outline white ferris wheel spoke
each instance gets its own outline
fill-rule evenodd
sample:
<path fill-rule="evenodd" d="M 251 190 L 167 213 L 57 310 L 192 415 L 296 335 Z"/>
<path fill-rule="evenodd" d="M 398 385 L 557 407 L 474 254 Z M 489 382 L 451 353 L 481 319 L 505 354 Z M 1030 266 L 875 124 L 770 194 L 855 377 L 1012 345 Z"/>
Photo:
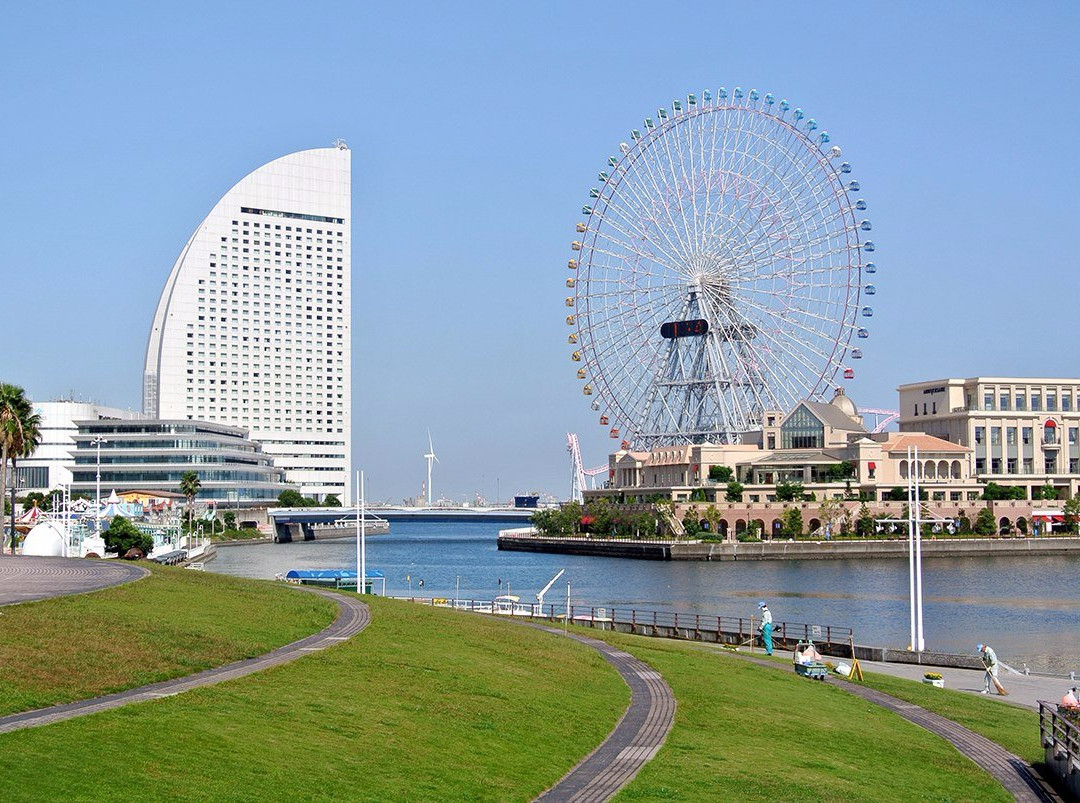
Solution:
<path fill-rule="evenodd" d="M 577 350 L 599 399 L 611 409 L 627 439 L 647 444 L 686 443 L 705 439 L 737 440 L 749 427 L 759 425 L 763 409 L 784 409 L 801 398 L 819 397 L 840 368 L 857 326 L 862 261 L 855 207 L 826 139 L 786 109 L 770 107 L 761 96 L 745 95 L 685 106 L 650 125 L 613 162 L 587 220 L 576 287 Z M 670 339 L 660 337 L 660 325 L 699 316 L 710 322 L 709 335 Z"/>

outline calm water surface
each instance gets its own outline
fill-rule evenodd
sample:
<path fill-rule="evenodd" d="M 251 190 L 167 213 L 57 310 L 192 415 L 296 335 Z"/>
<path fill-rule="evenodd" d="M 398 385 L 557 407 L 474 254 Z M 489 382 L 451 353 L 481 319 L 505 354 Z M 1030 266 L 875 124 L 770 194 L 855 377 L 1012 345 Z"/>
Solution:
<path fill-rule="evenodd" d="M 489 599 L 500 592 L 499 579 L 524 601 L 535 601 L 535 595 L 560 568 L 567 571 L 544 601 L 563 605 L 569 579 L 573 604 L 749 617 L 755 613 L 758 599 L 767 599 L 776 619 L 851 627 L 858 643 L 904 647 L 909 643 L 907 562 L 902 560 L 773 561 L 747 562 L 665 562 L 497 551 L 496 535 L 505 524 L 464 522 L 392 522 L 390 534 L 367 539 L 367 565 L 385 573 L 388 595 L 408 594 L 410 576 L 414 595 L 453 597 L 459 577 L 461 598 Z M 993 645 L 1000 658 L 1014 667 L 1058 673 L 1080 670 L 1080 558 L 1040 557 L 989 557 L 924 560 L 924 625 L 927 649 L 973 653 L 979 640 Z M 356 568 L 356 549 L 353 541 L 250 545 L 221 548 L 208 570 L 265 580 L 291 569 Z"/>

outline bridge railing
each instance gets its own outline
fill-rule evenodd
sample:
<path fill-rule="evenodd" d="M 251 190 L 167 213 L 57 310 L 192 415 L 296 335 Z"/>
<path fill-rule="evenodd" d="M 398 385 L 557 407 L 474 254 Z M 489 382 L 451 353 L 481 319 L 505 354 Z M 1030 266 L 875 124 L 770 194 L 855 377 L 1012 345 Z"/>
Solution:
<path fill-rule="evenodd" d="M 1039 700 L 1039 707 L 1041 743 L 1045 752 L 1046 764 L 1059 775 L 1062 781 L 1075 793 L 1080 794 L 1080 711 L 1063 709 L 1058 704 Z"/>
<path fill-rule="evenodd" d="M 570 605 L 568 618 L 575 624 L 603 629 L 618 629 L 625 632 L 713 641 L 735 644 L 749 644 L 759 636 L 760 619 L 753 617 L 740 617 L 659 611 L 646 609 L 584 605 Z M 403 597 L 417 603 L 485 613 L 500 613 L 562 622 L 567 616 L 566 604 L 507 603 L 497 604 L 491 600 Z M 773 623 L 772 638 L 777 645 L 789 647 L 800 641 L 812 641 L 818 644 L 849 648 L 854 640 L 852 628 L 834 625 L 779 621 Z"/>

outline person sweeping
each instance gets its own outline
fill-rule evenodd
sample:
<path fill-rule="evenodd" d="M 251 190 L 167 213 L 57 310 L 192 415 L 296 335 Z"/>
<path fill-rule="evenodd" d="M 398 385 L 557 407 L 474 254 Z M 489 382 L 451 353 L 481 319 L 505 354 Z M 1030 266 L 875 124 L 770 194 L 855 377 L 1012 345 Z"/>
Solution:
<path fill-rule="evenodd" d="M 761 622 L 759 629 L 767 655 L 771 656 L 773 651 L 773 642 L 772 638 L 773 626 L 773 618 L 770 610 L 764 601 L 759 601 L 759 607 L 761 614 Z"/>
<path fill-rule="evenodd" d="M 985 672 L 984 679 L 984 689 L 980 692 L 983 694 L 989 694 L 991 683 L 994 687 L 999 695 L 1006 695 L 1007 693 L 998 679 L 999 662 L 993 649 L 989 645 L 979 644 L 977 646 Z"/>

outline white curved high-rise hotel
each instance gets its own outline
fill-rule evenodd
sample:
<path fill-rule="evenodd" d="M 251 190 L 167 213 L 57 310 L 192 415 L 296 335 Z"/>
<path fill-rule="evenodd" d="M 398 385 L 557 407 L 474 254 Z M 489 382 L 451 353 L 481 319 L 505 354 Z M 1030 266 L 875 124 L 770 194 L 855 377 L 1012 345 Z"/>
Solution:
<path fill-rule="evenodd" d="M 305 495 L 349 497 L 351 426 L 351 153 L 343 146 L 306 150 L 284 156 L 256 169 L 227 192 L 199 225 L 176 260 L 159 301 L 150 333 L 144 372 L 144 412 L 156 418 L 216 421 L 247 428 Z"/>

